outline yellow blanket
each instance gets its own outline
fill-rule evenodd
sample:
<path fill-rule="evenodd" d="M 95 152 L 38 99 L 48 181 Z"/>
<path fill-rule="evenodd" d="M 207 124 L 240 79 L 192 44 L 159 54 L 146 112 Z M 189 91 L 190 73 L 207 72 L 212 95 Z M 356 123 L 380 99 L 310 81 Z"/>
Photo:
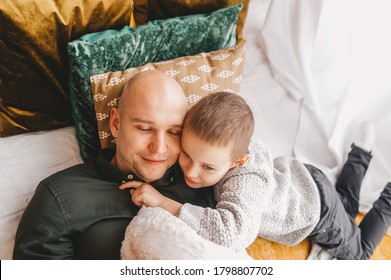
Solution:
<path fill-rule="evenodd" d="M 264 260 L 303 260 L 307 258 L 310 252 L 311 244 L 308 239 L 295 246 L 287 246 L 283 245 L 263 239 L 258 237 L 247 249 L 247 253 L 255 259 Z M 391 260 L 391 226 L 387 233 L 375 251 L 371 259 L 376 260 Z M 360 222 L 364 216 L 363 214 L 359 214 L 356 219 L 356 223 Z"/>

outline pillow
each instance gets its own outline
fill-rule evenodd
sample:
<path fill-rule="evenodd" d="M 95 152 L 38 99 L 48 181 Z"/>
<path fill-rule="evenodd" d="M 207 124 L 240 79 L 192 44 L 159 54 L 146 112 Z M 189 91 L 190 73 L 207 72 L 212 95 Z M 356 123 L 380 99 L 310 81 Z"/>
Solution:
<path fill-rule="evenodd" d="M 144 71 L 159 70 L 174 78 L 182 87 L 187 97 L 190 106 L 197 102 L 202 97 L 216 91 L 224 91 L 234 93 L 239 93 L 241 78 L 244 67 L 245 49 L 245 41 L 234 47 L 207 53 L 203 53 L 193 56 L 187 56 L 161 62 L 153 63 L 149 63 L 139 67 L 126 69 L 125 71 L 110 72 L 103 74 L 91 76 L 91 84 L 95 108 L 101 148 L 114 148 L 115 144 L 114 139 L 110 132 L 109 119 L 111 108 L 117 105 L 124 86 L 127 81 L 136 74 Z"/>
<path fill-rule="evenodd" d="M 1 151 L 0 164 L 0 260 L 8 260 L 12 259 L 15 236 L 19 222 L 24 211 L 35 191 L 40 181 L 52 174 L 68 167 L 81 163 L 80 151 L 78 147 L 75 135 L 75 130 L 73 126 L 42 132 L 26 133 L 9 137 L 0 138 L 0 151 Z"/>
<path fill-rule="evenodd" d="M 134 29 L 126 26 L 120 30 L 107 30 L 103 32 L 88 34 L 68 44 L 68 51 L 70 67 L 70 95 L 74 119 L 76 124 L 77 134 L 83 159 L 88 160 L 95 159 L 98 153 L 99 141 L 96 125 L 94 108 L 89 81 L 91 75 L 101 74 L 111 71 L 122 71 L 128 68 L 143 65 L 147 63 L 171 59 L 186 55 L 191 55 L 205 51 L 212 51 L 233 46 L 236 42 L 235 31 L 238 14 L 242 7 L 242 3 L 207 14 L 188 16 L 150 22 Z"/>
<path fill-rule="evenodd" d="M 109 28 L 119 28 L 128 23 L 133 9 L 133 0 L 114 0 L 103 4 L 101 0 L 81 1 L 72 1 L 50 0 L 46 1 L 24 0 L 0 0 L 0 137 L 4 137 L 32 131 L 48 130 L 73 124 L 68 93 L 68 78 L 67 52 L 66 48 L 68 41 L 73 40 L 87 33 L 100 31 Z"/>
<path fill-rule="evenodd" d="M 247 15 L 249 0 L 222 0 L 218 1 L 214 0 L 200 0 L 196 1 L 182 0 L 158 0 L 160 1 L 152 0 L 135 0 L 135 20 L 137 25 L 144 24 L 148 21 L 159 19 L 164 19 L 179 16 L 211 12 L 218 9 L 240 3 L 243 3 L 243 8 L 239 14 L 236 32 L 237 32 L 237 40 L 239 41 L 243 39 L 242 31 L 244 26 Z"/>
<path fill-rule="evenodd" d="M 141 25 L 147 23 L 148 21 L 148 0 L 134 0 L 134 8 L 133 17 L 135 26 Z"/>

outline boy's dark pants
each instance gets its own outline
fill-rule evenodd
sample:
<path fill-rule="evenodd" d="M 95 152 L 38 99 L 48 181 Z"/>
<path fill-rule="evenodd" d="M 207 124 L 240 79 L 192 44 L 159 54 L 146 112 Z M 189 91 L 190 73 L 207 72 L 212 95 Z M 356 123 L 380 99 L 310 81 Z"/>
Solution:
<path fill-rule="evenodd" d="M 338 259 L 369 259 L 386 232 L 391 223 L 391 183 L 388 183 L 378 199 L 374 203 L 372 208 L 365 216 L 358 227 L 353 219 L 358 215 L 359 207 L 359 197 L 361 184 L 372 156 L 371 154 L 364 151 L 352 144 L 352 149 L 337 181 L 335 187 L 320 170 L 310 165 L 306 166 L 317 185 L 319 190 L 321 205 L 320 219 L 317 225 L 309 237 L 328 252 L 329 254 Z"/>

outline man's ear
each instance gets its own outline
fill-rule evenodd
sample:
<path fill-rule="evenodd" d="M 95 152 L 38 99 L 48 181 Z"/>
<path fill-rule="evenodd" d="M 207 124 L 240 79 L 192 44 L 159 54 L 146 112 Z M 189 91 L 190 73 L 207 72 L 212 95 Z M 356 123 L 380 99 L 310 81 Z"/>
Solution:
<path fill-rule="evenodd" d="M 110 114 L 110 121 L 109 121 L 111 133 L 113 136 L 113 137 L 117 138 L 119 131 L 119 113 L 117 108 L 112 108 Z"/>
<path fill-rule="evenodd" d="M 249 160 L 250 158 L 250 156 L 247 152 L 247 154 L 238 160 L 234 162 L 231 168 L 236 167 L 243 164 Z"/>

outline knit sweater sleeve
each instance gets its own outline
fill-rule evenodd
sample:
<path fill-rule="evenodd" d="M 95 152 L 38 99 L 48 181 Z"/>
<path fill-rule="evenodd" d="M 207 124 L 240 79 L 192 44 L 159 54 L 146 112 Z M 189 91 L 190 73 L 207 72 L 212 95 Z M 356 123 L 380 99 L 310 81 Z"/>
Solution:
<path fill-rule="evenodd" d="M 259 230 L 260 224 L 261 199 L 272 174 L 271 165 L 272 159 L 270 153 L 264 149 L 264 156 L 255 158 L 250 152 L 251 159 L 244 165 L 233 169 L 227 173 L 221 181 L 214 187 L 217 202 L 216 209 L 204 208 L 186 203 L 182 207 L 179 214 L 179 218 L 183 220 L 199 234 L 205 238 L 211 241 L 238 251 L 242 250 L 250 245 L 256 238 Z M 253 161 L 257 160 L 257 169 L 255 173 Z"/>

